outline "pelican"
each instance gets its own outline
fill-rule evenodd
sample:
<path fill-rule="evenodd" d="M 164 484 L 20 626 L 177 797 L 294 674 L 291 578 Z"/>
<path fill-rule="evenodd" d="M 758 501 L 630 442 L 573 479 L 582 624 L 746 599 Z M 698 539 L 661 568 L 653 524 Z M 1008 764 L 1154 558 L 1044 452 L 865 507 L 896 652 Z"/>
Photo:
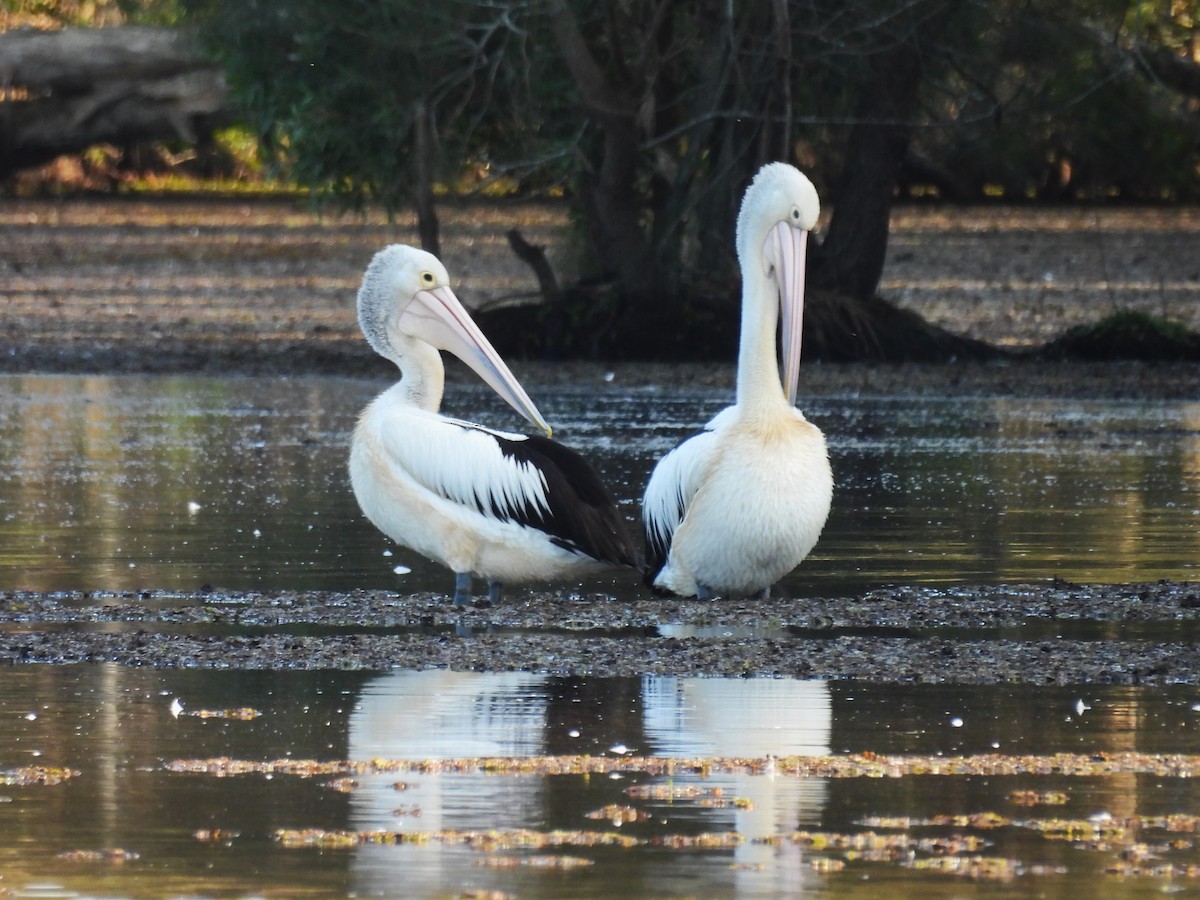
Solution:
<path fill-rule="evenodd" d="M 372 349 L 401 368 L 401 380 L 381 394 L 363 411 L 352 436 L 349 467 L 353 491 L 366 518 L 396 543 L 443 564 L 456 573 L 454 604 L 470 603 L 473 574 L 487 580 L 489 600 L 499 601 L 503 582 L 558 579 L 606 564 L 636 566 L 636 556 L 610 494 L 591 467 L 575 452 L 549 439 L 551 430 L 529 396 L 453 294 L 446 269 L 434 255 L 405 245 L 391 245 L 378 252 L 367 267 L 356 301 L 360 326 Z M 501 432 L 438 414 L 445 382 L 441 349 L 459 357 L 519 413 L 547 436 Z"/>
<path fill-rule="evenodd" d="M 767 597 L 772 585 L 807 557 L 819 537 L 830 508 L 833 484 L 824 435 L 794 407 L 799 371 L 807 239 L 819 216 L 819 201 L 813 184 L 793 166 L 773 162 L 760 169 L 746 193 L 737 219 L 736 247 L 742 275 L 742 304 L 735 404 L 719 412 L 699 433 L 682 442 L 659 461 L 651 475 L 643 499 L 648 584 L 656 590 L 705 599 L 720 595 Z M 782 379 L 776 349 L 776 331 L 781 319 Z"/>

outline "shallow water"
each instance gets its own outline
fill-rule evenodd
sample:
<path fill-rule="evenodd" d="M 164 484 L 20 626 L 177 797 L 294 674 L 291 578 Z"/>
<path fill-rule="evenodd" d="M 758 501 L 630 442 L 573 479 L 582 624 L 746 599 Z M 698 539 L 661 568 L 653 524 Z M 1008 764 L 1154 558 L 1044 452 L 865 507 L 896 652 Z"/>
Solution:
<path fill-rule="evenodd" d="M 0 589 L 196 589 L 205 584 L 228 590 L 394 588 L 399 591 L 450 590 L 452 575 L 404 550 L 396 550 L 360 516 L 345 471 L 346 444 L 357 412 L 382 386 L 377 382 L 329 379 L 9 376 L 0 384 Z M 813 398 L 803 408 L 827 435 L 837 483 L 833 513 L 814 554 L 777 589 L 782 594 L 837 596 L 888 583 L 989 583 L 1060 578 L 1084 583 L 1195 578 L 1200 557 L 1200 402 L 1077 401 L 845 396 Z M 729 400 L 725 391 L 630 389 L 606 382 L 539 392 L 538 401 L 560 439 L 585 453 L 602 472 L 637 534 L 641 488 L 654 461 Z M 453 388 L 445 406 L 458 415 L 511 429 L 516 418 L 483 389 Z M 636 578 L 619 575 L 564 587 L 642 595 Z"/>
<path fill-rule="evenodd" d="M 549 775 L 536 767 L 541 756 L 785 757 L 795 754 L 1005 755 L 1197 752 L 1200 747 L 1200 695 L 1195 688 L 896 686 L 779 679 L 553 678 L 533 673 L 408 672 L 159 671 L 99 665 L 9 668 L 0 679 L 0 893 L 39 897 L 450 896 L 492 891 L 515 897 L 694 896 L 728 897 L 928 895 L 1143 897 L 1196 886 L 1183 867 L 1200 863 L 1193 835 L 1149 827 L 1095 840 L 1046 838 L 1033 826 L 1061 819 L 1093 824 L 1139 816 L 1200 813 L 1197 778 L 1154 775 L 921 775 L 839 778 L 695 771 Z M 0 589 L 348 589 L 447 590 L 449 574 L 388 545 L 358 514 L 345 475 L 345 444 L 357 410 L 382 386 L 366 380 L 17 377 L 0 378 Z M 815 553 L 778 591 L 835 597 L 884 584 L 993 583 L 1047 579 L 1115 582 L 1197 578 L 1200 536 L 1200 404 L 842 397 L 814 398 L 804 409 L 827 434 L 838 484 L 834 512 Z M 557 435 L 595 460 L 635 525 L 640 488 L 654 460 L 727 400 L 722 392 L 632 390 L 607 382 L 537 396 Z M 178 759 L 455 760 L 483 756 L 527 759 L 528 771 L 372 771 L 340 784 L 333 777 L 174 771 Z M 420 843 L 291 848 L 276 832 L 302 828 L 422 835 Z M 513 419 L 483 390 L 457 388 L 447 400 L 457 414 L 508 428 Z M 843 850 L 827 842 L 869 831 L 894 841 L 938 838 L 944 849 Z M 918 867 L 937 859 L 1006 859 L 1010 868 L 955 875 Z M 61 784 L 9 784 L 23 766 L 70 767 L 81 773 Z M 484 829 L 527 834 L 522 845 L 457 843 L 447 836 Z M 566 588 L 642 596 L 632 578 L 608 577 Z M 1105 875 L 1146 852 L 1172 875 Z M 945 817 L 986 813 L 1012 820 L 1000 829 L 955 824 Z M 686 847 L 698 835 L 735 833 L 737 846 Z M 1023 806 L 1012 798 L 1018 789 L 1056 797 L 1052 805 Z M 987 843 L 963 852 L 945 851 L 965 834 Z M 559 830 L 575 836 L 539 850 L 531 844 Z M 1104 636 L 1152 637 L 1108 622 Z M 829 835 L 824 846 L 796 839 L 797 830 Z M 600 842 L 611 833 L 637 840 L 630 849 Z M 245 720 L 220 715 L 240 707 L 260 714 Z M 118 863 L 114 849 L 138 855 Z"/>
<path fill-rule="evenodd" d="M 795 831 L 935 836 L 981 835 L 989 844 L 978 856 L 1014 859 L 1025 868 L 989 888 L 988 896 L 1070 895 L 1101 886 L 1104 896 L 1134 897 L 1162 890 L 1165 879 L 1104 876 L 1135 840 L 1111 840 L 1104 846 L 1048 839 L 1021 822 L 1194 813 L 1200 800 L 1197 779 L 1134 775 L 910 776 L 880 779 L 713 773 L 574 775 L 409 772 L 357 775 L 348 787 L 327 776 L 245 774 L 226 777 L 173 770 L 172 761 L 227 756 L 243 760 L 413 760 L 577 754 L 677 757 L 874 753 L 941 755 L 1194 751 L 1200 726 L 1196 689 L 904 687 L 764 679 L 557 679 L 522 673 L 390 672 L 385 674 L 156 671 L 100 666 L 14 668 L 0 683 L 0 758 L 6 766 L 72 767 L 81 774 L 59 785 L 0 786 L 0 879 L 16 896 L 444 896 L 491 890 L 526 897 L 663 896 L 876 896 L 881 887 L 960 897 L 964 878 L 912 869 L 908 858 L 851 860 L 842 871 L 821 872 L 814 860 L 842 858 L 835 849 L 791 842 Z M 424 834 L 427 842 L 316 849 L 286 847 L 276 831 L 306 828 Z M 581 833 L 576 845 L 546 849 L 438 843 L 437 835 L 487 829 Z M 928 818 L 985 813 L 1010 817 L 1013 826 L 985 831 L 962 825 L 880 826 L 881 817 Z M 676 849 L 679 837 L 737 831 L 744 840 L 734 847 Z M 187 713 L 247 706 L 262 714 L 251 720 L 205 719 Z M 1158 856 L 1178 866 L 1200 862 L 1198 849 L 1183 840 Z M 1063 793 L 1051 806 L 1021 806 L 1013 797 L 1016 790 Z M 77 859 L 63 854 L 115 849 L 139 856 L 123 862 Z M 585 836 L 613 833 L 642 842 L 636 847 L 595 846 Z M 554 856 L 584 861 L 575 868 L 515 864 Z M 609 805 L 639 811 L 645 820 L 614 824 Z M 1136 840 L 1166 842 L 1146 829 Z M 197 834 L 217 828 L 220 840 Z"/>

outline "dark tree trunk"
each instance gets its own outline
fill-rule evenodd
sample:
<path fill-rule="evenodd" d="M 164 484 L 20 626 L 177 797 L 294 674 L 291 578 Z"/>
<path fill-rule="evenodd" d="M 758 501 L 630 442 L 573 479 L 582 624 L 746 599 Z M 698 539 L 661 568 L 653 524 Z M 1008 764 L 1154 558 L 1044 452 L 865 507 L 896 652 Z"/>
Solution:
<path fill-rule="evenodd" d="M 635 356 L 650 352 L 662 335 L 661 325 L 672 297 L 642 221 L 643 206 L 637 190 L 638 169 L 642 156 L 636 104 L 625 91 L 628 86 L 611 84 L 588 47 L 575 16 L 564 0 L 557 0 L 550 5 L 552 29 L 560 53 L 584 104 L 603 132 L 601 148 L 593 168 L 581 175 L 580 193 L 584 220 L 602 275 L 615 278 L 624 307 L 621 317 L 623 353 Z"/>
<path fill-rule="evenodd" d="M 640 207 L 635 189 L 640 150 L 634 103 L 609 82 L 588 47 L 574 14 L 566 3 L 559 0 L 550 6 L 553 32 L 560 52 L 583 101 L 603 129 L 603 144 L 595 170 L 584 175 L 585 182 L 581 187 L 584 210 L 595 246 L 601 257 L 601 265 L 614 272 L 625 289 L 644 281 L 654 267 L 647 267 L 650 250 L 640 223 Z"/>
<path fill-rule="evenodd" d="M 959 5 L 959 0 L 950 0 L 931 9 L 934 4 L 917 4 L 913 13 L 925 12 L 924 18 L 912 23 L 903 40 L 869 57 L 869 76 L 864 84 L 854 126 L 849 137 L 842 172 L 834 197 L 834 210 L 826 237 L 814 257 L 813 280 L 817 286 L 861 300 L 875 296 L 886 257 L 890 214 L 898 178 L 910 144 L 912 120 L 923 75 L 924 48 L 935 41 Z"/>
<path fill-rule="evenodd" d="M 612 124 L 605 129 L 603 148 L 597 171 L 583 176 L 585 180 L 581 187 L 583 206 L 595 247 L 599 251 L 602 266 L 615 274 L 626 293 L 654 295 L 658 293 L 654 285 L 658 267 L 651 264 L 651 252 L 642 227 L 640 214 L 641 208 L 634 188 L 640 151 L 633 122 Z"/>
<path fill-rule="evenodd" d="M 775 144 L 775 153 L 767 155 L 769 159 L 791 160 L 794 116 L 791 85 L 791 71 L 792 49 L 790 17 L 786 0 L 773 0 L 772 7 L 776 54 L 776 65 L 779 75 L 777 82 L 779 112 L 782 120 L 780 133 L 775 140 L 768 141 L 768 148 Z M 767 128 L 763 131 L 769 138 L 771 129 Z"/>
<path fill-rule="evenodd" d="M 416 159 L 416 181 L 414 202 L 417 215 L 418 233 L 422 248 L 435 256 L 440 256 L 440 223 L 433 194 L 433 146 L 430 134 L 432 130 L 429 111 L 425 103 L 419 103 L 415 111 Z"/>
<path fill-rule="evenodd" d="M 0 101 L 0 178 L 49 162 L 62 154 L 77 153 L 101 142 L 127 146 L 140 141 L 181 139 L 193 144 L 203 140 L 215 129 L 233 121 L 234 116 L 220 69 L 200 54 L 187 33 L 174 29 L 131 27 L 45 31 L 20 29 L 0 34 L 0 80 L 6 98 Z"/>

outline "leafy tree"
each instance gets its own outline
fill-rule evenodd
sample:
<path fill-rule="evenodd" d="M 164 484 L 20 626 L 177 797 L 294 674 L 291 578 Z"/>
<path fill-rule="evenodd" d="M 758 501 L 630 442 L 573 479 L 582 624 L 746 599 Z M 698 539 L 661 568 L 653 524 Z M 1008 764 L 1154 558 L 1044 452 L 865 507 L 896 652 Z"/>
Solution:
<path fill-rule="evenodd" d="M 298 183 L 328 191 L 355 207 L 371 199 L 393 212 L 412 203 L 417 207 L 422 245 L 436 253 L 439 243 L 433 186 L 454 179 L 472 156 L 493 152 L 524 152 L 522 127 L 516 127 L 512 113 L 529 90 L 528 71 L 509 64 L 527 53 L 527 38 L 504 6 L 463 0 L 394 0 L 329 3 L 318 0 L 184 0 L 193 16 L 206 22 L 203 34 L 208 46 L 225 63 L 233 86 L 259 134 L 268 160 Z"/>
<path fill-rule="evenodd" d="M 921 330 L 874 297 L 887 247 L 887 222 L 898 184 L 930 185 L 944 195 L 973 200 L 998 189 L 1009 197 L 1117 190 L 1136 195 L 1197 195 L 1195 113 L 1164 87 L 1166 66 L 1146 48 L 1164 49 L 1182 61 L 1188 16 L 1162 0 L 979 0 L 695 0 L 628 0 L 601 4 L 570 0 L 381 0 L 185 0 L 205 19 L 209 44 L 223 59 L 272 156 L 296 178 L 358 204 L 373 198 L 393 210 L 415 203 L 425 246 L 437 250 L 434 184 L 452 184 L 468 164 L 481 162 L 525 184 L 561 184 L 573 199 L 590 259 L 588 290 L 565 293 L 578 330 L 606 330 L 590 337 L 590 351 L 633 356 L 711 354 L 713 333 L 730 349 L 737 294 L 731 235 L 740 192 L 758 166 L 770 159 L 793 160 L 810 172 L 834 214 L 814 257 L 815 313 L 827 347 L 857 355 L 897 353 L 896 334 Z M 963 352 L 964 347 L 934 333 L 932 353 Z"/>
<path fill-rule="evenodd" d="M 945 198 L 971 200 L 994 193 L 1009 198 L 1077 199 L 1116 196 L 1136 198 L 1196 198 L 1200 121 L 1198 108 L 1149 71 L 1150 60 L 1171 60 L 1171 68 L 1200 72 L 1182 33 L 1195 27 L 1182 13 L 1188 4 L 1106 2 L 995 2 L 973 6 L 944 44 L 945 67 L 936 82 L 926 86 L 912 161 L 918 163 L 908 176 L 935 184 Z"/>

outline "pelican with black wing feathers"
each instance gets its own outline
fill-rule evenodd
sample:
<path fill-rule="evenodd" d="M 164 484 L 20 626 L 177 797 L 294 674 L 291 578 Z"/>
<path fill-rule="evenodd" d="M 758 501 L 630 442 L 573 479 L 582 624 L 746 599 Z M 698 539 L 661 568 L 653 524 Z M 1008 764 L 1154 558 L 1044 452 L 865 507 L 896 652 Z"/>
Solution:
<path fill-rule="evenodd" d="M 375 254 L 366 271 L 356 300 L 360 325 L 372 349 L 401 368 L 401 380 L 378 396 L 362 413 L 352 438 L 349 466 L 354 494 L 365 516 L 393 541 L 445 565 L 456 573 L 455 605 L 470 602 L 472 574 L 487 579 L 489 600 L 499 600 L 502 583 L 560 579 L 608 564 L 635 566 L 636 557 L 612 498 L 592 468 L 573 451 L 549 439 L 550 429 L 529 396 L 456 298 L 445 268 L 434 255 L 408 246 L 392 245 Z M 501 432 L 438 414 L 445 381 L 440 349 L 458 356 L 529 422 L 546 432 L 546 436 Z"/>
<path fill-rule="evenodd" d="M 833 479 L 823 434 L 794 407 L 799 371 L 807 239 L 819 216 L 819 201 L 812 183 L 792 166 L 776 162 L 762 167 L 745 194 L 737 222 L 736 246 L 742 275 L 742 310 L 735 404 L 719 413 L 698 434 L 687 439 L 658 461 L 642 498 L 649 585 L 659 590 L 703 599 L 719 595 L 767 597 L 771 586 L 808 556 L 823 529 L 831 504 Z M 776 326 L 781 326 L 782 379 L 776 349 Z"/>

